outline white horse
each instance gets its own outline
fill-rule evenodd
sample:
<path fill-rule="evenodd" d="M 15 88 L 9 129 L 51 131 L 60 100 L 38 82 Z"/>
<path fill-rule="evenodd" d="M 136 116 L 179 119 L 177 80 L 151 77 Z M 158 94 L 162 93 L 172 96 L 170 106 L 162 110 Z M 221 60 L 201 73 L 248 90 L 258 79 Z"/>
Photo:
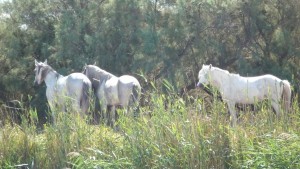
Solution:
<path fill-rule="evenodd" d="M 84 74 L 80 73 L 73 73 L 67 76 L 63 76 L 58 73 L 51 67 L 47 64 L 47 60 L 44 62 L 39 62 L 35 60 L 35 77 L 34 84 L 41 84 L 44 80 L 47 87 L 46 92 L 47 99 L 52 112 L 54 123 L 55 121 L 54 111 L 58 110 L 65 111 L 68 109 L 68 111 L 73 111 L 80 114 L 82 116 L 88 112 L 89 104 L 89 95 L 92 89 L 91 86 L 91 82 Z"/>
<path fill-rule="evenodd" d="M 233 126 L 236 125 L 237 118 L 235 110 L 235 103 L 248 104 L 252 104 L 265 99 L 269 99 L 273 108 L 275 111 L 277 116 L 281 116 L 280 115 L 281 102 L 282 98 L 285 106 L 285 111 L 289 111 L 291 99 L 291 88 L 289 82 L 286 80 L 282 80 L 272 75 L 265 75 L 253 77 L 243 77 L 237 74 L 232 74 L 225 70 L 216 67 L 212 67 L 212 65 L 203 65 L 200 71 L 198 76 L 199 80 L 197 86 L 200 86 L 210 84 L 218 90 L 221 94 L 223 100 L 227 103 L 231 117 L 231 123 Z"/>
<path fill-rule="evenodd" d="M 118 77 L 94 65 L 85 65 L 83 72 L 92 82 L 92 86 L 96 96 L 99 100 L 101 107 L 102 112 L 107 112 L 107 124 L 113 126 L 115 121 L 117 120 L 115 110 L 115 106 L 120 106 L 123 108 L 127 108 L 127 110 L 130 108 L 137 108 L 141 92 L 141 88 L 140 84 L 136 78 L 132 76 L 125 75 Z M 107 110 L 108 108 L 113 110 Z"/>

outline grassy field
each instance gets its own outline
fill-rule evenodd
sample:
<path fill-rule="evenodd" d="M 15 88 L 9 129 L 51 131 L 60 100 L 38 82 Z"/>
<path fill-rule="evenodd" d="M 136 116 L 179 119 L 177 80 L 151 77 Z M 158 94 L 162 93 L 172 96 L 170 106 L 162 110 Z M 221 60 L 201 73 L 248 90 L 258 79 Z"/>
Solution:
<path fill-rule="evenodd" d="M 30 120 L 23 119 L 22 124 L 18 125 L 5 122 L 0 129 L 0 168 L 39 168 L 144 168 L 213 168 L 217 169 L 228 168 L 300 168 L 300 140 L 299 136 L 300 126 L 300 112 L 297 101 L 292 103 L 292 111 L 288 114 L 283 114 L 279 119 L 275 116 L 267 102 L 259 105 L 259 109 L 255 112 L 248 111 L 240 112 L 238 126 L 234 128 L 230 126 L 227 108 L 222 102 L 215 100 L 208 107 L 206 101 L 199 98 L 183 99 L 171 94 L 167 95 L 155 92 L 149 93 L 146 106 L 140 107 L 140 116 L 136 118 L 128 117 L 121 114 L 118 123 L 120 130 L 116 131 L 105 125 L 90 125 L 78 116 L 60 113 L 56 125 L 46 124 L 41 128 L 37 128 L 37 116 L 35 110 L 27 110 L 30 115 Z"/>

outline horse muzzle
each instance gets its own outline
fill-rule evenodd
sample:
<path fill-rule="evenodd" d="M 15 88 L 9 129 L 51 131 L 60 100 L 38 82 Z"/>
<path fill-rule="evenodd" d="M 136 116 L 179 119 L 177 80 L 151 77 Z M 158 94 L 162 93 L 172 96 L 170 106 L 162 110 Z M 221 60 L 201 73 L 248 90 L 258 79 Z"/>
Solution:
<path fill-rule="evenodd" d="M 39 84 L 35 79 L 33 83 L 34 83 L 34 86 L 38 86 Z"/>
<path fill-rule="evenodd" d="M 200 88 L 204 88 L 204 87 L 203 83 L 198 82 L 196 86 Z"/>

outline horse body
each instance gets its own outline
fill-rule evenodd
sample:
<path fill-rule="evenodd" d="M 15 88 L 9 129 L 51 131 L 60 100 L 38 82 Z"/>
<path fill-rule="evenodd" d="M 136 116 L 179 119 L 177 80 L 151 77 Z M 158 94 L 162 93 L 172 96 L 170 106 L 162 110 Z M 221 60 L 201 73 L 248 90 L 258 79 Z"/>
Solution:
<path fill-rule="evenodd" d="M 84 74 L 80 73 L 73 73 L 67 76 L 63 76 L 59 74 L 52 68 L 48 65 L 46 60 L 44 63 L 35 61 L 36 69 L 35 67 L 36 74 L 35 79 L 35 83 L 40 84 L 44 81 L 47 87 L 46 92 L 46 96 L 51 110 L 53 111 L 58 108 L 62 111 L 66 110 L 69 105 L 73 111 L 81 113 L 81 115 L 87 113 L 89 106 L 89 94 L 91 90 L 92 86 L 90 81 Z"/>
<path fill-rule="evenodd" d="M 132 76 L 125 75 L 118 77 L 110 73 L 105 71 L 94 65 L 86 65 L 83 72 L 92 82 L 94 91 L 96 96 L 99 100 L 101 107 L 102 111 L 107 111 L 107 106 L 111 106 L 111 107 L 115 108 L 115 106 L 120 106 L 124 108 L 129 108 L 137 104 L 140 96 L 141 91 L 141 87 L 137 79 Z M 112 113 L 111 115 L 112 119 L 114 116 Z"/>
<path fill-rule="evenodd" d="M 278 93 L 270 93 L 271 88 L 270 87 L 270 86 L 274 86 L 276 91 L 280 91 L 280 84 L 282 80 L 274 76 L 270 75 L 266 75 L 254 77 L 250 77 L 248 78 L 240 76 L 234 75 L 236 76 L 231 77 L 229 81 L 230 85 L 227 88 L 223 89 L 223 95 L 224 99 L 233 100 L 235 100 L 242 103 L 249 104 L 253 103 L 256 101 L 264 99 L 272 95 L 276 95 Z M 264 89 L 269 89 L 270 90 L 266 90 Z M 237 94 L 233 94 L 233 92 L 235 93 Z M 277 96 L 278 98 L 281 96 Z"/>
<path fill-rule="evenodd" d="M 198 87 L 202 84 L 210 84 L 215 87 L 219 90 L 223 99 L 227 104 L 233 121 L 232 122 L 234 126 L 237 119 L 235 111 L 235 103 L 252 104 L 261 101 L 265 99 L 269 99 L 273 108 L 278 116 L 280 115 L 280 103 L 283 97 L 285 104 L 285 110 L 288 111 L 289 109 L 291 97 L 291 91 L 289 82 L 285 80 L 282 80 L 272 75 L 265 75 L 253 77 L 243 77 L 236 74 L 232 74 L 225 70 L 209 65 L 203 65 L 202 69 L 199 72 L 198 79 L 199 77 Z"/>
<path fill-rule="evenodd" d="M 139 86 L 137 87 L 140 88 L 139 82 L 136 79 L 131 76 L 125 75 L 124 75 L 120 77 L 112 77 L 106 81 L 101 83 L 99 88 L 97 91 L 98 98 L 101 98 L 101 100 L 106 102 L 104 103 L 110 106 L 118 106 L 127 107 L 130 103 L 129 104 L 130 99 L 129 99 L 133 93 L 132 91 L 135 86 Z"/>
<path fill-rule="evenodd" d="M 106 80 L 108 81 L 103 81 L 101 84 L 104 88 L 101 87 L 101 89 L 97 91 L 104 91 L 105 95 L 104 96 L 100 96 L 98 97 L 106 100 L 106 104 L 111 106 L 116 105 L 122 105 L 122 103 L 120 103 L 119 96 L 118 97 L 119 92 L 118 87 L 119 79 L 116 77 L 114 76 L 109 79 Z"/>

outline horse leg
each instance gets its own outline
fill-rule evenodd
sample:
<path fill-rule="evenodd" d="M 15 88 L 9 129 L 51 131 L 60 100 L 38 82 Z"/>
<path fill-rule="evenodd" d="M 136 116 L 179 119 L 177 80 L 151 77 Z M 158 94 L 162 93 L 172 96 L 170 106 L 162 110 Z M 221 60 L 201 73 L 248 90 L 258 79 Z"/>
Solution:
<path fill-rule="evenodd" d="M 121 109 L 121 110 L 125 109 L 120 105 L 119 105 L 115 107 L 115 121 L 118 121 L 119 117 L 118 111 L 116 111 Z"/>
<path fill-rule="evenodd" d="M 92 114 L 92 120 L 94 124 L 99 124 L 100 122 L 100 118 L 101 120 L 104 119 L 104 115 L 102 114 L 103 112 L 101 109 L 98 97 L 94 97 L 93 99 L 95 99 L 94 110 L 94 112 Z"/>
<path fill-rule="evenodd" d="M 111 125 L 111 117 L 110 114 L 111 116 L 112 106 L 111 105 L 107 105 L 106 116 L 106 125 L 109 126 Z"/>
<path fill-rule="evenodd" d="M 72 106 L 74 107 L 72 108 L 75 113 L 79 113 L 79 114 L 82 119 L 86 118 L 84 117 L 85 113 L 88 113 L 86 112 L 85 112 L 84 108 L 81 106 L 81 102 L 79 98 L 77 101 L 73 100 L 75 101 L 71 101 L 71 105 L 67 105 L 71 107 Z"/>
<path fill-rule="evenodd" d="M 107 108 L 107 112 L 106 110 L 107 114 L 107 125 L 113 127 L 114 127 L 116 119 L 116 107 L 111 105 L 108 105 Z"/>
<path fill-rule="evenodd" d="M 141 86 L 139 84 L 135 84 L 137 85 L 133 85 L 135 86 L 133 87 L 131 96 L 132 98 L 134 113 L 134 117 L 138 117 L 140 112 L 138 111 L 140 111 L 139 107 L 139 103 L 141 92 Z"/>
<path fill-rule="evenodd" d="M 129 112 L 133 111 L 133 115 L 134 117 L 138 117 L 139 115 L 139 102 L 137 98 L 132 94 L 131 93 L 131 97 L 128 108 Z"/>
<path fill-rule="evenodd" d="M 109 123 L 108 119 L 109 121 L 109 113 L 110 109 L 109 111 L 110 108 L 106 103 L 104 99 L 99 100 L 101 99 L 99 99 L 98 103 L 99 103 L 101 120 L 105 125 L 105 123 L 107 124 Z"/>
<path fill-rule="evenodd" d="M 125 111 L 125 115 L 129 116 L 128 115 L 130 114 L 130 116 L 137 117 L 138 117 L 139 113 L 138 110 L 139 112 L 139 104 L 137 96 L 135 96 L 132 92 L 128 97 L 128 99 L 122 104 L 123 106 L 123 110 Z"/>
<path fill-rule="evenodd" d="M 114 106 L 109 105 L 108 107 L 107 105 L 107 119 L 108 119 L 107 121 L 107 125 L 113 128 L 115 127 L 115 122 L 117 121 L 118 117 L 117 110 L 116 112 L 116 107 Z"/>
<path fill-rule="evenodd" d="M 110 116 L 111 120 L 111 127 L 113 128 L 115 124 L 116 118 L 116 107 L 115 106 L 111 106 Z"/>
<path fill-rule="evenodd" d="M 228 107 L 230 114 L 230 118 L 231 126 L 234 127 L 236 126 L 237 120 L 237 116 L 235 110 L 235 103 L 233 102 L 227 102 Z"/>
<path fill-rule="evenodd" d="M 55 112 L 57 112 L 57 109 L 55 109 L 55 103 L 52 99 L 48 99 L 49 106 L 51 113 L 52 119 L 52 123 L 55 124 L 56 124 L 56 116 Z"/>
<path fill-rule="evenodd" d="M 276 113 L 277 117 L 280 117 L 280 109 L 279 102 L 273 100 L 271 103 L 272 106 Z"/>
<path fill-rule="evenodd" d="M 81 108 L 80 104 L 80 100 L 75 100 L 75 97 L 74 100 L 70 98 L 67 105 L 66 106 L 65 110 L 67 111 L 65 112 L 71 112 L 75 114 L 75 115 L 79 114 L 80 116 L 81 118 L 82 116 L 82 112 L 80 106 Z"/>

